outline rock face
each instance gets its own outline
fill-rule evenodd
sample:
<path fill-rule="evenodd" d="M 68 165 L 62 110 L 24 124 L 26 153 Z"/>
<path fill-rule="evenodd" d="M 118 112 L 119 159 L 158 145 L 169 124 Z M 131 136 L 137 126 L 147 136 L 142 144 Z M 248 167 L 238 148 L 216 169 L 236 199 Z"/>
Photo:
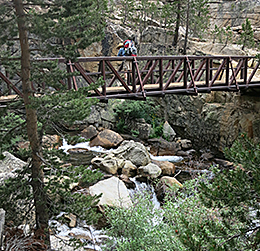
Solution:
<path fill-rule="evenodd" d="M 122 207 L 126 207 L 126 208 L 132 205 L 132 203 L 130 199 L 130 195 L 126 187 L 122 181 L 116 177 L 111 177 L 111 178 L 101 181 L 90 187 L 89 188 L 90 193 L 92 196 L 101 194 L 102 192 L 102 197 L 100 198 L 99 205 L 104 205 Z"/>
<path fill-rule="evenodd" d="M 217 151 L 223 152 L 225 147 L 230 147 L 237 137 L 239 133 L 245 132 L 250 137 L 256 140 L 260 140 L 260 97 L 246 96 L 240 96 L 239 94 L 222 92 L 222 93 L 201 94 L 196 97 L 184 96 L 175 96 L 167 95 L 162 99 L 158 99 L 158 101 L 161 105 L 161 114 L 168 120 L 170 124 L 181 137 L 189 138 L 197 148 L 201 148 L 211 146 Z"/>

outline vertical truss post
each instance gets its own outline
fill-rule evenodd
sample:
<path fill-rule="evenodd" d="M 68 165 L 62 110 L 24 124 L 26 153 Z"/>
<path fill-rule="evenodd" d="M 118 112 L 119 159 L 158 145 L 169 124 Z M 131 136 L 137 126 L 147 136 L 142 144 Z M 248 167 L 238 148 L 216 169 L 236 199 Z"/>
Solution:
<path fill-rule="evenodd" d="M 187 88 L 187 63 L 189 59 L 188 58 L 188 57 L 185 58 L 187 59 L 182 62 L 184 63 L 183 70 L 183 79 L 184 87 Z"/>
<path fill-rule="evenodd" d="M 191 61 L 192 74 L 194 77 L 195 71 L 195 61 L 193 58 Z"/>
<path fill-rule="evenodd" d="M 213 60 L 211 59 L 209 59 L 210 72 L 209 79 L 212 80 L 213 76 Z"/>
<path fill-rule="evenodd" d="M 105 65 L 105 60 L 102 60 L 101 63 L 101 69 L 102 75 L 104 82 L 104 84 L 102 86 L 102 93 L 105 97 L 106 95 L 106 80 Z"/>
<path fill-rule="evenodd" d="M 172 68 L 174 71 L 175 67 L 175 60 L 172 60 Z M 172 80 L 174 83 L 176 79 L 175 75 Z"/>
<path fill-rule="evenodd" d="M 244 79 L 244 84 L 247 84 L 247 77 L 248 63 L 248 58 L 245 58 L 244 61 L 244 69 L 240 71 L 242 72 L 240 73 L 243 73 L 241 77 L 242 78 Z"/>
<path fill-rule="evenodd" d="M 208 57 L 206 60 L 206 73 L 204 74 L 206 74 L 205 78 L 206 82 L 206 86 L 209 87 L 210 73 L 211 72 L 210 67 L 210 60 Z"/>
<path fill-rule="evenodd" d="M 137 61 L 135 62 L 133 59 L 132 66 L 132 90 L 135 94 L 136 90 L 136 81 L 135 83 L 136 76 L 135 78 L 136 73 Z"/>
<path fill-rule="evenodd" d="M 159 61 L 159 87 L 161 91 L 163 88 L 163 61 L 161 58 Z"/>
<path fill-rule="evenodd" d="M 154 84 L 154 71 L 152 71 L 151 76 L 151 84 Z M 153 63 L 153 61 L 150 62 Z M 152 63 L 151 66 L 153 65 Z"/>
<path fill-rule="evenodd" d="M 228 56 L 226 59 L 226 81 L 225 82 L 228 87 L 229 84 L 229 68 L 230 60 Z"/>

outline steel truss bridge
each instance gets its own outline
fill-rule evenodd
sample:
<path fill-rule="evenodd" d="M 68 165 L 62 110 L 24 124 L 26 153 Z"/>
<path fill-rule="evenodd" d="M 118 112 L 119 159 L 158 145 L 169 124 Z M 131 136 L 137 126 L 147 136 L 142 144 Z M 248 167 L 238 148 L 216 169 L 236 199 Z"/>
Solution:
<path fill-rule="evenodd" d="M 101 84 L 91 91 L 89 97 L 94 97 L 101 100 L 114 99 L 145 99 L 150 96 L 162 96 L 166 94 L 193 95 L 200 93 L 209 93 L 212 91 L 228 91 L 235 92 L 258 88 L 260 87 L 260 80 L 259 61 L 255 57 L 245 56 L 139 56 L 135 57 L 85 57 L 77 58 L 76 62 L 67 61 L 63 58 L 46 58 L 38 59 L 38 61 L 52 61 L 56 60 L 61 68 L 72 74 L 67 78 L 58 81 L 69 89 L 77 89 L 97 83 L 98 79 Z M 10 78 L 7 71 L 1 68 L 0 75 L 0 100 L 4 96 L 13 94 L 22 97 L 23 93 L 18 86 L 21 80 L 18 73 L 15 79 Z M 48 88 L 48 83 L 32 83 L 32 89 L 36 91 L 39 87 L 43 89 Z M 8 89 L 7 94 L 2 91 Z M 128 64 L 128 69 L 124 68 Z"/>

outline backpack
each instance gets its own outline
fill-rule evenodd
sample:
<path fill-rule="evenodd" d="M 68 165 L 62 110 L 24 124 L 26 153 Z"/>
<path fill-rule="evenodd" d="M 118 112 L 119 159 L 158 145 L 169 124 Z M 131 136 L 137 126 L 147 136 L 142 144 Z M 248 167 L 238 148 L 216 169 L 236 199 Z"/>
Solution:
<path fill-rule="evenodd" d="M 134 42 L 131 40 L 125 40 L 123 44 L 124 44 L 125 52 L 125 54 L 123 55 L 128 56 L 137 56 L 137 50 L 135 46 L 134 47 Z"/>

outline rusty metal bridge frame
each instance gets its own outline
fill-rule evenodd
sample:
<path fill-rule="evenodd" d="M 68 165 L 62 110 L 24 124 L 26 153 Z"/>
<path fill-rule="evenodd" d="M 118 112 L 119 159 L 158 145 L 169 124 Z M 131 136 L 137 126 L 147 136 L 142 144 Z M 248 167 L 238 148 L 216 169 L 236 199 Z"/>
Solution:
<path fill-rule="evenodd" d="M 51 58 L 37 59 L 40 61 L 57 60 L 59 65 L 66 67 L 67 71 L 78 75 L 65 79 L 59 81 L 69 89 L 76 89 L 96 83 L 99 78 L 103 79 L 102 84 L 92 91 L 88 97 L 94 97 L 101 100 L 114 99 L 145 99 L 150 96 L 162 96 L 166 94 L 193 95 L 200 93 L 208 93 L 212 91 L 230 91 L 234 92 L 243 91 L 260 87 L 260 76 L 258 76 L 259 61 L 255 57 L 245 56 L 139 56 L 135 57 L 85 57 L 78 58 L 76 62 L 66 61 L 62 58 Z M 0 71 L 1 84 L 7 84 L 10 91 L 9 94 L 14 93 L 22 97 L 22 91 L 17 88 L 16 84 L 22 80 L 12 81 L 5 72 Z M 47 83 L 42 83 L 42 88 L 46 88 Z M 124 67 L 127 63 L 130 66 L 128 70 Z M 127 80 L 123 77 L 127 75 Z M 36 87 L 32 86 L 33 90 Z M 4 94 L 0 93 L 0 96 Z"/>

